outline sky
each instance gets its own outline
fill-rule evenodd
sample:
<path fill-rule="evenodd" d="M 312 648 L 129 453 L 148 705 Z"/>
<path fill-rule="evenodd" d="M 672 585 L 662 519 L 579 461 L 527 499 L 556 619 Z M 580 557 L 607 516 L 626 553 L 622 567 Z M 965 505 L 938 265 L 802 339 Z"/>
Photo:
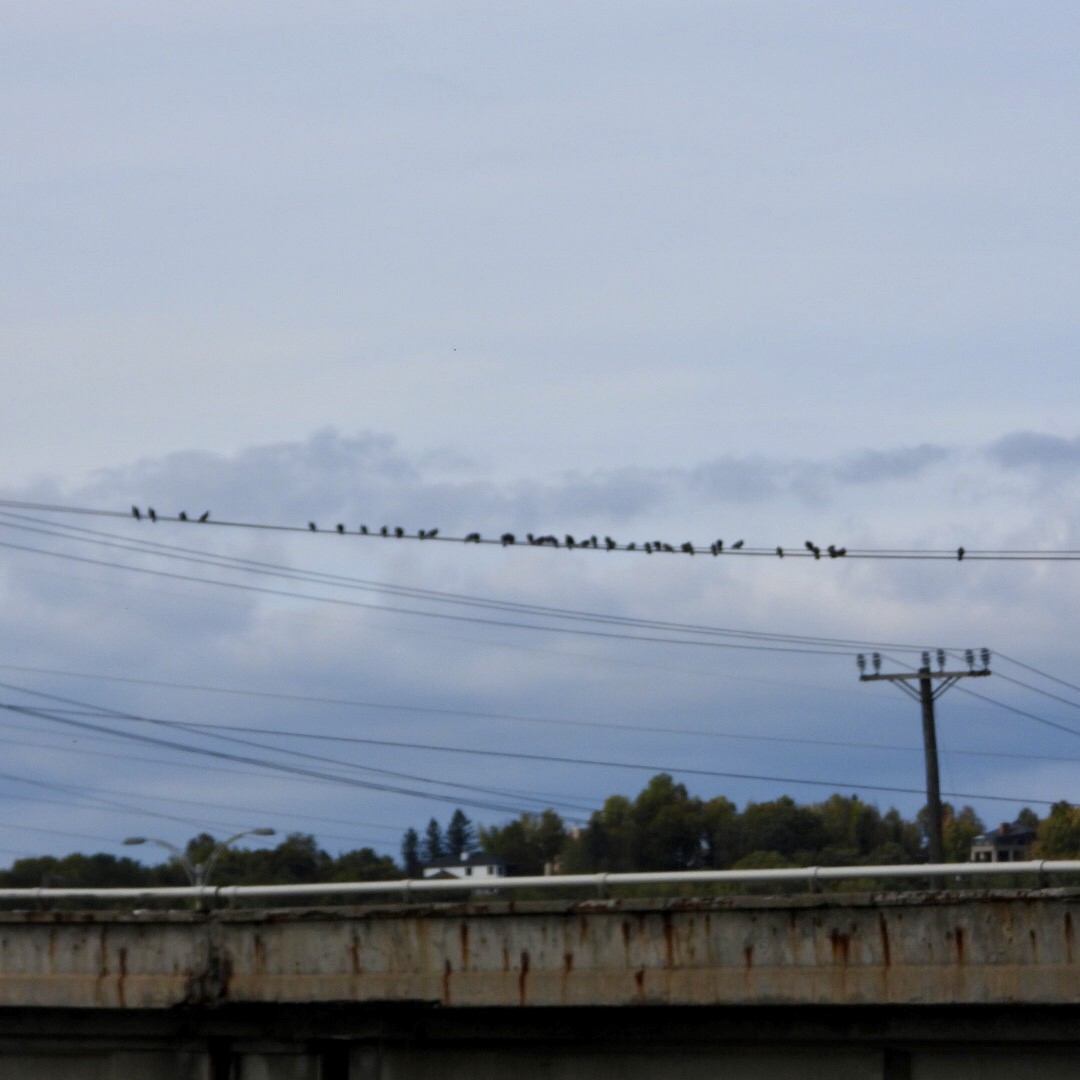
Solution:
<path fill-rule="evenodd" d="M 403 831 L 462 808 L 481 825 L 552 805 L 571 822 L 666 770 L 702 798 L 818 800 L 837 790 L 913 816 L 924 784 L 918 706 L 891 685 L 859 683 L 854 654 L 880 650 L 886 671 L 910 670 L 922 648 L 990 648 L 992 677 L 958 683 L 937 704 L 943 789 L 990 825 L 1080 794 L 1080 679 L 1074 643 L 1080 562 L 977 560 L 977 551 L 1080 551 L 1078 403 L 1080 12 L 1070 3 L 573 3 L 403 3 L 15 2 L 0 42 L 0 350 L 6 371 L 0 463 L 0 717 L 8 747 L 0 781 L 0 865 L 26 855 L 109 850 L 134 833 L 174 842 L 261 827 L 314 834 L 331 854 L 363 846 L 397 856 Z M 470 533 L 615 538 L 615 551 L 460 543 Z M 644 542 L 709 544 L 745 540 L 744 554 L 646 556 Z M 440 530 L 435 543 L 360 536 L 360 525 Z M 965 560 L 857 558 L 855 552 L 957 552 Z M 807 541 L 849 548 L 846 559 L 795 558 Z"/>

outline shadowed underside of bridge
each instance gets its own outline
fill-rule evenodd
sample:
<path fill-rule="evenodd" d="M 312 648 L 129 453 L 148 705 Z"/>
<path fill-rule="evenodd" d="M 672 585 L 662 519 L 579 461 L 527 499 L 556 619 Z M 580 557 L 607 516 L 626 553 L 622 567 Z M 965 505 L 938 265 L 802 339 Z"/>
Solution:
<path fill-rule="evenodd" d="M 1074 955 L 1074 925 L 1080 893 L 1069 890 L 951 894 L 892 894 L 659 901 L 542 902 L 270 911 L 92 913 L 30 912 L 0 914 L 0 1076 L 45 1080 L 138 1077 L 183 1080 L 396 1080 L 402 1078 L 568 1077 L 881 1078 L 885 1080 L 1076 1076 L 1080 1071 L 1080 954 Z"/>

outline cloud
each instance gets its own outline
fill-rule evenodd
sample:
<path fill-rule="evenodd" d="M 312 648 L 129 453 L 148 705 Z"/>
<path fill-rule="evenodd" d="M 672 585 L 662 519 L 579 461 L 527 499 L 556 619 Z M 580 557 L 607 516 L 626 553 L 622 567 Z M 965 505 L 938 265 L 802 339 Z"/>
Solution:
<path fill-rule="evenodd" d="M 999 466 L 1009 469 L 1033 469 L 1070 471 L 1080 466 L 1080 437 L 1070 438 L 1028 431 L 1007 435 L 992 443 L 987 449 L 987 456 Z"/>
<path fill-rule="evenodd" d="M 834 474 L 840 482 L 856 484 L 908 479 L 921 475 L 934 465 L 942 461 L 951 454 L 948 448 L 938 445 L 925 443 L 917 446 L 885 450 L 865 450 L 844 460 L 834 468 Z"/>

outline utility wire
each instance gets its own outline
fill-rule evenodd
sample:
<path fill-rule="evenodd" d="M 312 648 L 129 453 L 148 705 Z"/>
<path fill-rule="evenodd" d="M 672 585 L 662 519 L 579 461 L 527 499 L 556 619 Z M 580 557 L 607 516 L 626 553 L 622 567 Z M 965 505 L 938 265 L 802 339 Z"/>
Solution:
<path fill-rule="evenodd" d="M 726 628 L 648 619 L 509 601 L 414 587 L 375 582 L 359 578 L 308 570 L 298 570 L 287 566 L 152 542 L 128 541 L 111 534 L 68 526 L 59 526 L 70 531 L 108 539 L 86 539 L 82 536 L 71 537 L 48 528 L 34 528 L 0 520 L 0 525 L 63 539 L 82 539 L 86 542 L 144 554 L 156 554 L 185 561 L 310 583 L 330 585 L 397 596 L 484 608 L 513 613 L 648 629 L 803 645 L 822 645 L 845 650 L 849 648 L 873 649 L 886 648 L 914 652 L 925 649 L 925 645 L 868 641 Z M 49 525 L 35 519 L 18 516 L 20 521 Z M 127 564 L 105 563 L 123 567 Z"/>
<path fill-rule="evenodd" d="M 833 557 L 865 559 L 908 560 L 1080 561 L 1080 549 L 967 549 L 849 548 L 836 550 L 844 553 Z M 495 546 L 529 546 L 545 548 L 566 547 L 565 538 L 536 537 L 532 543 L 517 538 L 520 534 L 503 533 L 496 537 L 436 535 L 437 530 L 419 530 L 415 533 L 384 534 L 374 526 L 366 532 L 343 528 L 344 535 L 365 539 L 406 539 L 429 543 L 470 543 Z M 632 544 L 595 544 L 575 540 L 573 550 L 628 552 L 638 554 L 711 554 L 711 546 L 686 542 L 663 542 L 643 541 Z M 308 526 L 212 519 L 194 522 L 176 515 L 156 514 L 154 521 L 160 523 L 199 524 L 223 528 L 245 529 L 292 533 L 318 533 L 337 535 L 336 526 L 329 529 Z M 807 558 L 830 558 L 828 550 L 820 547 L 816 554 L 809 541 L 804 543 L 758 547 L 726 545 L 716 554 L 724 556 L 770 557 Z M 12 509 L 130 519 L 133 512 L 14 500 L 0 500 L 0 506 Z"/>

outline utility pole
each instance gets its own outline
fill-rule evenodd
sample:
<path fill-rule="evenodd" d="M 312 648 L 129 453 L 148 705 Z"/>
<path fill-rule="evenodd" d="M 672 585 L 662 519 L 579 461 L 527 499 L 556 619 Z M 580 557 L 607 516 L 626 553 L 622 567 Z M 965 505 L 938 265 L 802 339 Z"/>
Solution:
<path fill-rule="evenodd" d="M 978 653 L 983 667 L 976 669 L 975 650 L 965 649 L 965 659 L 968 665 L 968 671 L 945 671 L 946 652 L 938 648 L 936 655 L 939 669 L 936 673 L 930 669 L 930 652 L 922 652 L 922 665 L 916 673 L 880 674 L 881 654 L 876 652 L 871 655 L 874 674 L 866 674 L 866 656 L 860 653 L 857 658 L 861 681 L 890 681 L 921 704 L 927 793 L 929 862 L 936 865 L 944 862 L 943 829 L 934 705 L 935 700 L 962 678 L 989 676 L 991 672 L 989 668 L 990 651 L 983 647 Z M 908 684 L 916 681 L 920 684 L 917 690 Z M 940 683 L 935 689 L 935 680 Z"/>

